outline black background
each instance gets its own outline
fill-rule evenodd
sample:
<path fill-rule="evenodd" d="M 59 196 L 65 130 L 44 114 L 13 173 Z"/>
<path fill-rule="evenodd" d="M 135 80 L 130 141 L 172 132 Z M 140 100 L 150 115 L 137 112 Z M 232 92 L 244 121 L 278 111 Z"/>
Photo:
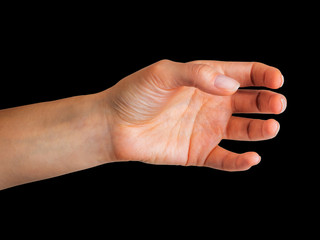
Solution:
<path fill-rule="evenodd" d="M 252 116 L 266 119 L 275 118 L 282 124 L 279 134 L 275 139 L 261 142 L 243 142 L 223 141 L 222 145 L 235 152 L 256 151 L 263 157 L 261 163 L 245 172 L 231 173 L 198 167 L 156 166 L 139 163 L 113 163 L 58 177 L 15 187 L 2 191 L 0 200 L 11 199 L 6 205 L 14 212 L 18 209 L 45 218 L 58 215 L 60 220 L 75 216 L 82 220 L 87 213 L 102 215 L 105 220 L 120 223 L 137 221 L 138 216 L 142 216 L 141 224 L 146 224 L 150 219 L 165 217 L 164 227 L 169 228 L 176 218 L 183 216 L 188 223 L 208 223 L 204 218 L 215 219 L 217 215 L 225 224 L 240 223 L 244 217 L 249 217 L 248 226 L 259 225 L 259 218 L 270 219 L 268 229 L 283 229 L 282 221 L 297 219 L 297 214 L 305 211 L 307 206 L 296 200 L 301 197 L 309 199 L 315 191 L 309 189 L 313 175 L 308 173 L 311 159 L 303 150 L 300 144 L 304 130 L 299 127 L 304 116 L 296 111 L 301 109 L 300 98 L 303 90 L 300 83 L 307 76 L 300 60 L 307 61 L 306 53 L 310 52 L 308 43 L 312 36 L 295 14 L 284 14 L 285 8 L 269 6 L 264 13 L 260 8 L 247 12 L 239 11 L 236 6 L 232 11 L 208 9 L 204 6 L 193 9 L 167 7 L 156 12 L 159 6 L 145 6 L 145 10 L 139 12 L 127 6 L 127 10 L 103 6 L 17 6 L 9 9 L 2 28 L 0 107 L 6 108 L 78 95 L 98 92 L 110 87 L 122 78 L 146 66 L 164 58 L 182 62 L 203 59 L 234 61 L 258 61 L 280 68 L 285 78 L 285 85 L 278 91 L 288 98 L 288 108 L 284 114 L 276 116 Z M 190 213 L 200 214 L 198 218 L 189 218 Z M 304 35 L 303 41 L 298 37 Z"/>

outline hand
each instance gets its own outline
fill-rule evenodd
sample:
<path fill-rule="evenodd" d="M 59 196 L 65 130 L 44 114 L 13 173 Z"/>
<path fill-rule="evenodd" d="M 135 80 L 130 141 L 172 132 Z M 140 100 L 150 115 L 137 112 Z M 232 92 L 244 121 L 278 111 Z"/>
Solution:
<path fill-rule="evenodd" d="M 110 132 L 114 155 L 117 161 L 141 161 L 153 164 L 186 165 L 205 166 L 228 171 L 237 171 L 246 170 L 260 162 L 260 156 L 254 152 L 239 154 L 228 151 L 218 145 L 222 139 L 249 141 L 265 140 L 275 137 L 279 129 L 279 123 L 275 120 L 260 120 L 232 116 L 233 113 L 265 113 L 278 114 L 284 111 L 286 107 L 286 100 L 283 95 L 267 90 L 238 90 L 239 87 L 260 86 L 276 89 L 283 85 L 283 77 L 279 70 L 261 63 L 205 61 L 195 61 L 187 63 L 179 63 L 166 60 L 162 60 L 135 73 L 123 79 L 114 86 L 104 92 L 110 110 L 106 114 L 110 128 Z"/>

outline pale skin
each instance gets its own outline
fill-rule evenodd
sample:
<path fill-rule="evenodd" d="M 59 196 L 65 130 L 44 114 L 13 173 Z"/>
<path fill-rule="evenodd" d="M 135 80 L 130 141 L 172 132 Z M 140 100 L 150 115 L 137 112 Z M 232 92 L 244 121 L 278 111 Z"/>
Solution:
<path fill-rule="evenodd" d="M 279 124 L 275 119 L 263 120 L 232 116 L 236 113 L 281 114 L 285 109 L 287 104 L 285 96 L 270 90 L 241 89 L 241 87 L 260 86 L 272 89 L 279 89 L 283 84 L 283 76 L 278 69 L 261 63 L 247 62 L 196 61 L 185 63 L 162 60 L 124 78 L 111 88 L 99 93 L 24 106 L 0 111 L 0 189 L 57 176 L 107 163 L 119 161 L 141 161 L 152 164 L 191 166 L 201 166 L 228 171 L 244 171 L 259 163 L 261 159 L 256 152 L 234 153 L 219 146 L 220 140 L 225 139 L 244 141 L 255 141 L 271 139 L 276 136 L 279 130 Z"/>

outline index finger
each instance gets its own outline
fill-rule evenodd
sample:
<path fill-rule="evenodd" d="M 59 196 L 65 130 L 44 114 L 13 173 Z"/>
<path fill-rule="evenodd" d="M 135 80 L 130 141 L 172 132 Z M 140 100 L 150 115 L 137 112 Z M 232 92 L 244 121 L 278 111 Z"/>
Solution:
<path fill-rule="evenodd" d="M 219 71 L 223 74 L 236 80 L 239 82 L 241 87 L 258 86 L 265 87 L 273 89 L 279 89 L 283 84 L 284 80 L 280 70 L 274 67 L 258 62 L 230 62 L 218 61 L 202 60 L 200 61 L 193 61 L 193 63 L 206 64 L 214 68 Z"/>

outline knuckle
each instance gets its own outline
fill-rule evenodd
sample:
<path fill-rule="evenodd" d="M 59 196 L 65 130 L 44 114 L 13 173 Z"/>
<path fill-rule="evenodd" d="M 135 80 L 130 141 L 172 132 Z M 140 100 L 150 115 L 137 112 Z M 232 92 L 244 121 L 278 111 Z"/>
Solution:
<path fill-rule="evenodd" d="M 246 131 L 247 137 L 250 141 L 251 140 L 253 139 L 252 133 L 253 135 L 254 129 L 253 131 L 254 124 L 254 120 L 250 120 L 247 125 Z"/>
<path fill-rule="evenodd" d="M 197 79 L 209 78 L 212 77 L 213 73 L 213 69 L 209 66 L 204 64 L 192 64 L 191 71 L 192 76 L 195 82 L 196 82 Z"/>
<path fill-rule="evenodd" d="M 150 66 L 152 71 L 155 72 L 160 72 L 164 70 L 164 69 L 168 67 L 169 64 L 173 64 L 171 63 L 173 62 L 167 59 L 162 59 L 164 60 L 161 60 L 155 63 Z"/>
<path fill-rule="evenodd" d="M 264 65 L 264 64 L 260 62 L 254 61 L 255 62 L 251 62 L 251 66 L 250 75 L 251 85 L 256 86 L 254 85 L 259 85 L 255 76 L 256 71 Z"/>
<path fill-rule="evenodd" d="M 169 67 L 173 62 L 169 60 L 165 59 L 159 61 L 154 63 L 148 67 L 148 73 L 157 78 L 161 78 L 166 71 L 168 71 Z"/>
<path fill-rule="evenodd" d="M 166 65 L 171 63 L 174 62 L 168 59 L 161 59 L 163 60 L 159 60 L 157 63 L 161 65 Z"/>
<path fill-rule="evenodd" d="M 258 112 L 262 112 L 263 111 L 262 106 L 263 101 L 262 100 L 262 92 L 258 92 L 257 96 L 256 97 L 256 102 L 255 100 L 256 107 L 258 111 Z"/>
<path fill-rule="evenodd" d="M 208 70 L 209 66 L 202 64 L 192 64 L 192 73 L 196 75 L 196 76 L 200 76 L 208 72 Z"/>
<path fill-rule="evenodd" d="M 148 67 L 146 68 L 148 82 L 155 86 L 165 89 L 169 88 L 167 82 L 168 71 L 170 71 L 170 65 L 174 63 L 170 60 L 164 59 L 154 63 Z"/>

